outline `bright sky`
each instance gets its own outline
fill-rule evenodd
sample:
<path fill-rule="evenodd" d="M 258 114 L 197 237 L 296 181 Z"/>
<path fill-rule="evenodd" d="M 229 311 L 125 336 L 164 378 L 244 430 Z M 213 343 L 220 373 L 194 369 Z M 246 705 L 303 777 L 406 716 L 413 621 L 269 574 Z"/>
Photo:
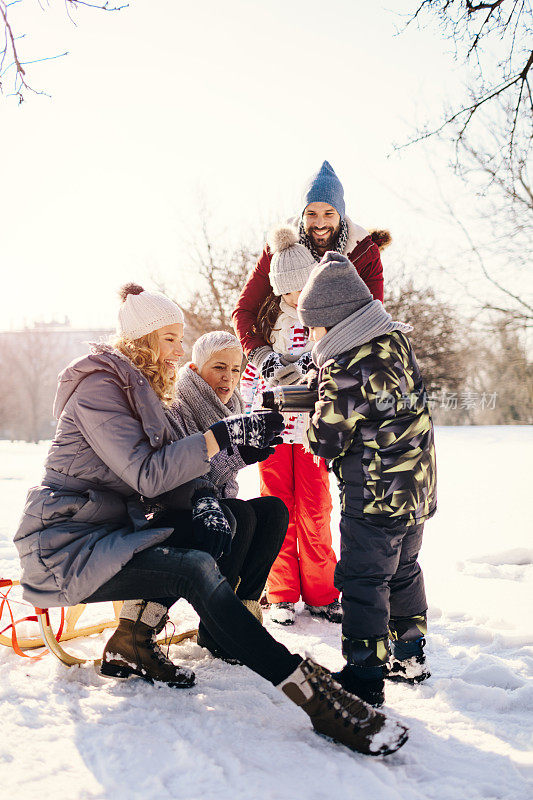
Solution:
<path fill-rule="evenodd" d="M 71 24 L 60 1 L 44 12 L 36 0 L 25 0 L 11 9 L 17 28 L 28 35 L 22 44 L 27 59 L 70 51 L 68 56 L 27 68 L 32 85 L 50 92 L 52 98 L 29 95 L 20 107 L 13 98 L 0 97 L 0 138 L 2 153 L 0 208 L 0 329 L 69 316 L 74 325 L 114 325 L 117 303 L 116 288 L 128 279 L 146 283 L 154 272 L 186 291 L 195 284 L 190 242 L 197 238 L 199 209 L 204 201 L 211 211 L 213 232 L 248 243 L 262 225 L 299 211 L 299 195 L 306 178 L 328 158 L 345 186 L 347 215 L 363 225 L 390 228 L 397 252 L 408 263 L 419 264 L 429 252 L 444 247 L 450 232 L 434 209 L 435 173 L 444 188 L 464 192 L 447 173 L 443 154 L 416 148 L 394 155 L 393 143 L 405 141 L 417 121 L 438 120 L 445 99 L 456 99 L 467 74 L 454 61 L 437 29 L 418 30 L 414 25 L 399 37 L 395 35 L 413 1 L 324 0 L 202 0 L 132 0 L 130 8 L 115 14 L 80 8 Z"/>

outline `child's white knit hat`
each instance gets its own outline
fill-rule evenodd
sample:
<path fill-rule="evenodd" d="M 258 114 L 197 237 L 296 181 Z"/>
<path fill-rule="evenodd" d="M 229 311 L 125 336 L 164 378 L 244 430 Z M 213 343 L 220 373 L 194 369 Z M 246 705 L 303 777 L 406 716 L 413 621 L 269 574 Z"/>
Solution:
<path fill-rule="evenodd" d="M 163 327 L 174 324 L 184 324 L 184 314 L 177 304 L 162 294 L 145 291 L 140 285 L 130 283 L 123 286 L 119 293 L 123 301 L 119 309 L 117 330 L 120 335 L 132 340 L 137 339 Z"/>
<path fill-rule="evenodd" d="M 304 245 L 299 243 L 299 236 L 296 228 L 289 226 L 280 226 L 273 230 L 268 237 L 268 245 L 273 254 L 270 267 L 270 281 L 274 294 L 280 296 L 295 291 L 302 290 L 316 262 L 312 254 Z"/>

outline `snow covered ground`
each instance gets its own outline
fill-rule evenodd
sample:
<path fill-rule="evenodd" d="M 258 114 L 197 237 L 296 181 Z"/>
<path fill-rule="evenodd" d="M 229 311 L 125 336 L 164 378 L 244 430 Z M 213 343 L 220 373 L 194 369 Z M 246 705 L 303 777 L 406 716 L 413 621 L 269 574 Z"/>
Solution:
<path fill-rule="evenodd" d="M 92 669 L 65 668 L 49 655 L 33 664 L 0 646 L 0 793 L 3 797 L 134 800 L 323 800 L 407 800 L 511 800 L 533 796 L 533 763 L 531 735 L 533 704 L 532 563 L 530 470 L 533 429 L 524 427 L 438 428 L 439 512 L 427 525 L 422 560 L 430 603 L 429 656 L 434 676 L 420 687 L 388 685 L 386 710 L 410 725 L 410 741 L 395 755 L 376 759 L 354 754 L 315 735 L 306 716 L 270 685 L 243 667 L 231 666 L 214 659 L 192 642 L 171 649 L 171 655 L 195 669 L 199 681 L 191 691 L 153 687 L 139 681 L 117 682 L 100 678 Z M 46 446 L 0 442 L 0 577 L 18 577 L 18 563 L 12 538 L 29 484 L 38 482 Z M 341 667 L 338 626 L 312 619 L 301 609 L 293 629 L 269 624 L 270 631 L 293 651 L 306 652 L 330 668 Z M 104 635 L 71 644 L 71 650 L 97 657 L 103 648 Z M 174 607 L 173 616 L 179 630 L 194 625 L 196 617 L 182 600 Z M 258 487 L 255 467 L 241 473 L 241 497 L 254 496 Z M 105 605 L 90 609 L 91 616 L 109 614 Z M 332 523 L 337 542 L 338 512 Z"/>

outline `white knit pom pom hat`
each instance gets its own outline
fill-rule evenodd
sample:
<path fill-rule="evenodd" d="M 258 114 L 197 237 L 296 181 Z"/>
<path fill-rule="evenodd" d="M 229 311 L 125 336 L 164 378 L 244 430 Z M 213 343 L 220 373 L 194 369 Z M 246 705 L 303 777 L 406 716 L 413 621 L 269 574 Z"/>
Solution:
<path fill-rule="evenodd" d="M 304 245 L 299 243 L 299 235 L 296 228 L 286 225 L 273 229 L 268 238 L 268 244 L 273 255 L 270 267 L 270 281 L 274 294 L 280 296 L 295 291 L 302 290 L 316 262 L 312 254 Z"/>
<path fill-rule="evenodd" d="M 123 301 L 119 309 L 117 330 L 118 334 L 132 340 L 137 339 L 163 327 L 174 324 L 184 324 L 184 314 L 177 304 L 162 294 L 145 291 L 142 287 L 136 284 L 131 283 L 123 286 L 120 291 L 120 295 Z"/>

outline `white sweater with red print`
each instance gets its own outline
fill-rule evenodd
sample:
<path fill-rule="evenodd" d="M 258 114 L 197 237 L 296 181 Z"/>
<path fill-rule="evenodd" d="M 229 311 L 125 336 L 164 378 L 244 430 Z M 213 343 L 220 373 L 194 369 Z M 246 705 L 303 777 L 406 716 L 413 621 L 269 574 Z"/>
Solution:
<path fill-rule="evenodd" d="M 312 343 L 309 339 L 307 331 L 298 319 L 296 310 L 287 304 L 282 298 L 280 302 L 281 311 L 271 335 L 273 349 L 283 356 L 295 361 L 304 353 L 312 349 Z M 261 395 L 264 390 L 269 388 L 255 366 L 249 361 L 241 377 L 240 389 L 247 413 L 261 406 Z M 282 434 L 283 442 L 291 444 L 306 444 L 306 432 L 310 415 L 302 413 L 290 414 L 284 413 L 285 428 Z"/>

